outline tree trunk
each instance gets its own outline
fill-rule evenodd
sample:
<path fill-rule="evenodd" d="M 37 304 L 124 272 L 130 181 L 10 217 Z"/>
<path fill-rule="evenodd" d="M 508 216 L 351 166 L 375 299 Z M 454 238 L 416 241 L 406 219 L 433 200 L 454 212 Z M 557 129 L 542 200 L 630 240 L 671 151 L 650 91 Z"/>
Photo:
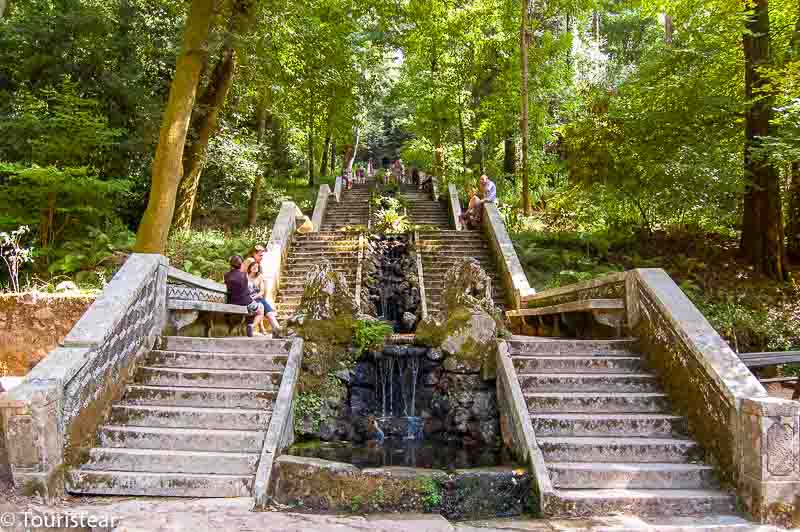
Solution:
<path fill-rule="evenodd" d="M 313 115 L 310 111 L 308 125 L 308 141 L 307 152 L 308 150 L 307 159 L 308 168 L 309 186 L 313 187 L 315 183 L 314 170 L 314 138 Z"/>
<path fill-rule="evenodd" d="M 164 253 L 174 210 L 177 189 L 182 177 L 182 156 L 200 75 L 208 53 L 208 39 L 214 12 L 215 0 L 193 0 L 185 27 L 182 50 L 177 61 L 176 68 L 162 122 L 159 141 L 152 167 L 152 180 L 147 207 L 138 230 L 135 251 L 146 253 Z"/>
<path fill-rule="evenodd" d="M 323 176 L 327 175 L 328 171 L 328 163 L 329 151 L 333 128 L 335 115 L 335 109 L 334 105 L 335 99 L 335 95 L 332 97 L 328 108 L 326 133 L 320 168 L 320 175 Z M 331 165 L 331 170 L 333 170 L 333 165 Z"/>
<path fill-rule="evenodd" d="M 354 125 L 354 146 L 352 152 L 352 154 L 347 162 L 347 170 L 352 176 L 352 171 L 359 147 L 360 137 L 360 125 Z"/>
<path fill-rule="evenodd" d="M 222 55 L 215 66 L 208 84 L 204 93 L 200 100 L 200 105 L 196 112 L 192 129 L 196 132 L 197 138 L 187 149 L 183 160 L 184 174 L 178 190 L 176 209 L 173 221 L 173 228 L 180 230 L 186 230 L 190 229 L 200 178 L 206 162 L 209 142 L 218 127 L 219 118 L 232 83 L 236 67 L 236 53 L 230 42 L 222 51 Z"/>
<path fill-rule="evenodd" d="M 0 0 L 0 19 L 2 19 L 4 15 L 7 5 L 7 0 Z"/>
<path fill-rule="evenodd" d="M 672 17 L 665 13 L 664 16 L 664 37 L 665 43 L 669 46 L 673 45 L 674 30 Z"/>
<path fill-rule="evenodd" d="M 522 0 L 520 41 L 521 53 L 521 125 L 522 152 L 521 163 L 523 207 L 523 211 L 527 216 L 532 213 L 530 196 L 528 159 L 529 135 L 528 66 L 528 45 L 529 41 L 528 32 L 528 0 Z"/>
<path fill-rule="evenodd" d="M 513 179 L 513 177 L 516 172 L 516 146 L 514 140 L 513 135 L 510 131 L 504 140 L 504 149 L 503 170 L 505 174 Z"/>
<path fill-rule="evenodd" d="M 335 171 L 336 165 L 336 160 L 337 148 L 336 144 L 335 139 L 331 142 L 330 165 L 331 171 Z"/>
<path fill-rule="evenodd" d="M 789 190 L 789 217 L 788 248 L 789 252 L 793 257 L 800 258 L 800 162 L 792 162 L 790 171 L 791 173 L 791 178 Z"/>
<path fill-rule="evenodd" d="M 790 164 L 789 204 L 788 223 L 789 227 L 788 236 L 788 253 L 793 257 L 800 259 L 800 162 L 795 161 Z M 800 59 L 800 10 L 799 8 L 795 27 L 792 38 L 791 51 L 791 55 L 792 59 Z"/>
<path fill-rule="evenodd" d="M 267 82 L 259 105 L 258 114 L 258 121 L 257 140 L 259 145 L 263 146 L 265 142 L 267 127 L 267 121 L 272 122 L 271 114 L 272 86 Z M 248 203 L 247 225 L 251 227 L 255 225 L 257 221 L 258 211 L 258 200 L 265 175 L 260 174 L 255 177 Z M 270 152 L 270 158 L 274 158 L 274 154 Z"/>
<path fill-rule="evenodd" d="M 459 129 L 461 146 L 462 156 L 462 175 L 466 173 L 467 167 L 466 145 L 465 136 L 465 130 L 464 126 L 462 104 L 459 96 L 458 107 L 458 111 Z"/>
<path fill-rule="evenodd" d="M 767 82 L 760 70 L 770 65 L 768 0 L 755 0 L 752 13 L 747 20 L 747 30 L 742 38 L 745 60 L 745 79 L 746 99 L 750 104 L 745 117 L 745 144 L 744 165 L 745 175 L 749 182 L 745 190 L 741 247 L 756 271 L 771 278 L 782 280 L 787 275 L 779 177 L 777 170 L 757 149 L 762 139 L 770 135 L 770 126 L 772 97 L 760 90 Z"/>

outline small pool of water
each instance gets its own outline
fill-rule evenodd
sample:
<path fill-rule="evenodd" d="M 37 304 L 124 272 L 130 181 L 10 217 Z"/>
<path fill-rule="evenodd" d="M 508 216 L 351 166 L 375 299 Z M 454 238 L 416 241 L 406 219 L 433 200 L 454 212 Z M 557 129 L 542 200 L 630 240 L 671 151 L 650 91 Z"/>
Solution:
<path fill-rule="evenodd" d="M 352 464 L 360 468 L 369 468 L 389 466 L 404 466 L 445 470 L 510 465 L 514 463 L 506 449 L 481 447 L 477 448 L 465 447 L 457 442 L 450 442 L 433 440 L 425 441 L 388 438 L 382 444 L 342 442 L 309 442 L 296 444 L 288 449 L 287 454 L 297 456 L 310 457 Z"/>

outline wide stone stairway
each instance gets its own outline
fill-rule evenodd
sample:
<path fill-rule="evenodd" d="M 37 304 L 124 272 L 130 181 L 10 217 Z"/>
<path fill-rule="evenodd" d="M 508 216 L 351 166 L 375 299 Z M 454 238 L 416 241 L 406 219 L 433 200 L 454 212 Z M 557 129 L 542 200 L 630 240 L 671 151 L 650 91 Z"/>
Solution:
<path fill-rule="evenodd" d="M 370 192 L 368 185 L 354 185 L 352 189 L 343 191 L 340 203 L 330 198 L 320 231 L 303 235 L 295 235 L 282 271 L 279 294 L 276 303 L 279 320 L 284 321 L 296 312 L 301 300 L 306 281 L 305 276 L 312 266 L 319 264 L 323 259 L 329 261 L 335 270 L 344 274 L 352 291 L 355 284 L 358 261 L 359 238 L 357 233 L 347 233 L 344 228 L 361 225 L 366 226 L 368 221 Z"/>
<path fill-rule="evenodd" d="M 713 467 L 703 462 L 703 449 L 687 435 L 687 419 L 672 414 L 668 396 L 663 392 L 657 375 L 647 371 L 634 339 L 610 340 L 565 340 L 515 336 L 509 343 L 510 352 L 538 445 L 544 458 L 555 493 L 555 501 L 548 502 L 547 514 L 574 517 L 615 513 L 631 513 L 679 516 L 733 512 L 735 498 L 719 488 Z"/>
<path fill-rule="evenodd" d="M 492 295 L 496 305 L 505 306 L 505 299 L 506 295 L 496 268 L 493 254 L 482 231 L 476 230 L 466 230 L 458 231 L 446 229 L 438 229 L 419 233 L 419 239 L 417 243 L 417 250 L 422 257 L 427 307 L 429 312 L 435 312 L 439 309 L 444 286 L 444 276 L 448 269 L 455 263 L 463 258 L 468 257 L 476 259 L 484 270 L 492 278 Z"/>
<path fill-rule="evenodd" d="M 256 470 L 292 341 L 267 339 L 162 337 L 125 389 L 121 400 L 113 404 L 110 415 L 98 429 L 96 447 L 91 449 L 83 464 L 69 471 L 67 478 L 67 489 L 74 493 L 95 494 L 199 497 L 231 497 L 250 496 Z"/>
<path fill-rule="evenodd" d="M 447 208 L 444 203 L 433 200 L 430 193 L 417 190 L 410 186 L 403 186 L 401 189 L 401 196 L 407 200 L 407 214 L 411 225 L 427 226 L 432 229 L 448 229 L 451 227 L 449 214 Z"/>

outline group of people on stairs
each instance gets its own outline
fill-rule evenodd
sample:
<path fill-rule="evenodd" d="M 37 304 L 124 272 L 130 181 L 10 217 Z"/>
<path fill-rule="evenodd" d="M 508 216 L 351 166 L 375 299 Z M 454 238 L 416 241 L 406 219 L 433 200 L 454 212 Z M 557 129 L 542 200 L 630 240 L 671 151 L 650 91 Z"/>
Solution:
<path fill-rule="evenodd" d="M 227 303 L 246 307 L 248 312 L 247 323 L 247 337 L 268 334 L 264 321 L 265 317 L 272 327 L 272 338 L 279 338 L 283 336 L 283 332 L 277 320 L 277 313 L 271 303 L 266 300 L 266 283 L 262 273 L 261 262 L 266 249 L 262 246 L 257 245 L 249 252 L 247 260 L 238 255 L 230 258 L 230 270 L 224 276 L 227 293 Z"/>

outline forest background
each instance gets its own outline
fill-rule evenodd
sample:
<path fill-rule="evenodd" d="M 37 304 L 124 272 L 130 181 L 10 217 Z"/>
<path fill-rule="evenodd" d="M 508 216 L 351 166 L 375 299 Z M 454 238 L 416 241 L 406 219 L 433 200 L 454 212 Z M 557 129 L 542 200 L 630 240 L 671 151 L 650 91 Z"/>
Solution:
<path fill-rule="evenodd" d="M 665 267 L 737 351 L 800 348 L 800 49 L 800 4 L 795 0 L 471 0 L 193 0 L 0 0 L 0 232 L 31 228 L 16 238 L 32 254 L 20 273 L 21 290 L 51 290 L 67 277 L 85 290 L 100 289 L 134 247 L 159 166 L 153 164 L 173 80 L 192 30 L 189 11 L 204 3 L 209 7 L 186 143 L 175 162 L 182 172 L 164 251 L 177 267 L 219 280 L 229 255 L 266 241 L 282 200 L 292 199 L 309 215 L 318 186 L 371 157 L 381 165 L 398 157 L 466 190 L 484 171 L 498 183 L 500 208 L 532 285 L 540 290 L 635 267 Z M 10 288 L 6 271 L 0 282 Z"/>

